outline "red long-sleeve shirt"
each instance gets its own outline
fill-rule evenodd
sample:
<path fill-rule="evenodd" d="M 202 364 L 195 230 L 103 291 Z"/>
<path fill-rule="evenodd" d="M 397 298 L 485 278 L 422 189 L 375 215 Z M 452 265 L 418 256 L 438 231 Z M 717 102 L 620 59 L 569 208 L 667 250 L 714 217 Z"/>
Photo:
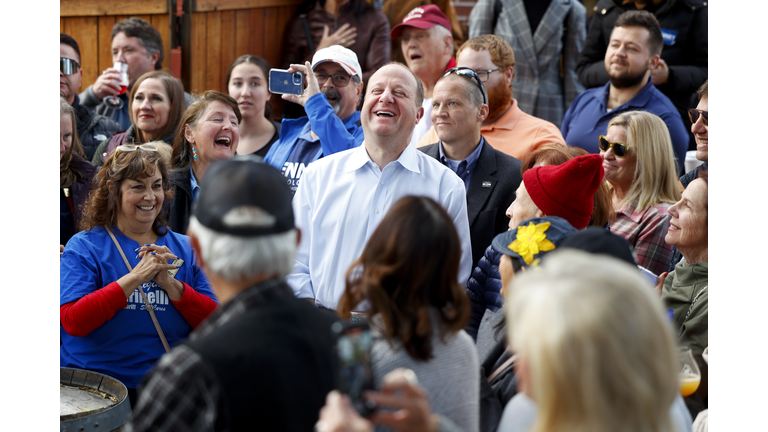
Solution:
<path fill-rule="evenodd" d="M 102 288 L 75 301 L 60 306 L 60 321 L 65 331 L 72 336 L 82 337 L 87 335 L 113 317 L 115 313 L 127 306 L 127 299 L 120 285 L 115 281 Z M 181 282 L 184 286 L 184 293 L 178 301 L 170 300 L 173 305 L 190 325 L 195 328 L 212 312 L 219 306 L 209 297 L 199 293 L 186 283 Z"/>

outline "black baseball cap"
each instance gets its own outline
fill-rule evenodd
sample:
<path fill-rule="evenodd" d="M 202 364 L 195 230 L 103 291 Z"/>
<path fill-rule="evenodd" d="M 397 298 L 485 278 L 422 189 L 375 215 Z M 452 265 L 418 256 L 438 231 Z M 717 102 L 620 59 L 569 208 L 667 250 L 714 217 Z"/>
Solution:
<path fill-rule="evenodd" d="M 630 245 L 625 238 L 610 232 L 604 228 L 596 227 L 589 227 L 572 235 L 562 243 L 561 248 L 572 248 L 596 254 L 603 254 L 608 255 L 626 262 L 634 266 L 637 265 L 633 256 Z"/>
<path fill-rule="evenodd" d="M 245 160 L 220 160 L 212 163 L 207 170 L 200 184 L 200 193 L 192 213 L 201 224 L 217 232 L 236 236 L 251 237 L 283 233 L 294 228 L 294 217 L 291 203 L 292 195 L 285 178 L 278 170 L 268 164 Z M 241 211 L 232 211 L 237 207 Z"/>

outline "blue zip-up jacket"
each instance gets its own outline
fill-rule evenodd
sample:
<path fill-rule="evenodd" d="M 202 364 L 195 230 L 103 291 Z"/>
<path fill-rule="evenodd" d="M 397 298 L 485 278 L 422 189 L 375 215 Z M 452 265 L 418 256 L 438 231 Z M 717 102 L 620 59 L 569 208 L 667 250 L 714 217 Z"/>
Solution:
<path fill-rule="evenodd" d="M 272 146 L 263 161 L 281 171 L 291 153 L 300 134 L 308 121 L 312 130 L 319 138 L 321 148 L 312 160 L 317 160 L 322 155 L 327 156 L 342 151 L 357 147 L 363 142 L 364 136 L 360 118 L 360 112 L 356 111 L 348 117 L 342 121 L 334 112 L 330 104 L 324 94 L 318 93 L 307 100 L 305 107 L 308 116 L 297 119 L 284 119 L 282 123 L 280 137 Z"/>

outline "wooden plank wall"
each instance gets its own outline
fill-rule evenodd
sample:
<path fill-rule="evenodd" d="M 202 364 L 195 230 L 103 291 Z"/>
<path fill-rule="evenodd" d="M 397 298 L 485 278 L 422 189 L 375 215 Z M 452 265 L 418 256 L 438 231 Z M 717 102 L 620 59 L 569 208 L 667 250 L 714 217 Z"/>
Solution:
<path fill-rule="evenodd" d="M 182 54 L 190 59 L 189 88 L 185 90 L 191 93 L 199 93 L 206 90 L 217 90 L 226 92 L 226 72 L 232 61 L 240 55 L 251 54 L 265 58 L 272 67 L 279 67 L 284 29 L 297 10 L 297 5 L 287 5 L 235 10 L 200 12 L 192 12 L 191 50 Z M 74 37 L 80 46 L 83 71 L 83 89 L 92 84 L 103 70 L 112 65 L 111 54 L 111 31 L 115 22 L 129 16 L 112 16 L 60 17 L 60 31 Z M 159 15 L 134 15 L 145 19 L 158 29 L 164 40 L 165 57 L 163 63 L 164 69 L 170 71 L 170 51 L 169 18 L 167 14 Z M 273 105 L 279 98 L 273 97 Z"/>
<path fill-rule="evenodd" d="M 279 6 L 273 7 L 204 12 L 196 12 L 192 14 L 191 73 L 190 85 L 192 93 L 212 89 L 226 92 L 226 74 L 230 64 L 240 55 L 249 54 L 261 56 L 273 67 L 279 67 L 284 29 L 297 10 L 297 6 Z"/>

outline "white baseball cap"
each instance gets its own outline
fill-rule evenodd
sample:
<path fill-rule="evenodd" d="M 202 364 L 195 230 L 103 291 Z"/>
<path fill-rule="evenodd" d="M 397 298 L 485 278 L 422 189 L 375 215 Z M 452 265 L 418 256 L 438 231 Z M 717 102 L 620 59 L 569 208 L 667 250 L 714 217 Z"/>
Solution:
<path fill-rule="evenodd" d="M 339 45 L 332 45 L 332 46 L 318 50 L 314 55 L 312 61 L 312 69 L 314 70 L 318 64 L 325 62 L 333 62 L 339 64 L 351 76 L 357 75 L 360 79 L 362 83 L 363 78 L 361 68 L 356 54 L 352 51 Z"/>

